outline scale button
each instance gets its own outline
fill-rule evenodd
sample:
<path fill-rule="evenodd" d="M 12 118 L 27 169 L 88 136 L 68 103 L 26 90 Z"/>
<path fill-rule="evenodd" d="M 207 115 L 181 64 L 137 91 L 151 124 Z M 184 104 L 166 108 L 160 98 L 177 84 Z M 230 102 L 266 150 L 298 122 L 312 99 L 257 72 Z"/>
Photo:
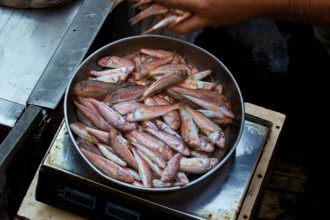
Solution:
<path fill-rule="evenodd" d="M 140 216 L 140 213 L 126 208 L 110 202 L 108 202 L 106 212 L 107 215 L 113 217 L 113 219 L 124 220 L 139 220 Z"/>

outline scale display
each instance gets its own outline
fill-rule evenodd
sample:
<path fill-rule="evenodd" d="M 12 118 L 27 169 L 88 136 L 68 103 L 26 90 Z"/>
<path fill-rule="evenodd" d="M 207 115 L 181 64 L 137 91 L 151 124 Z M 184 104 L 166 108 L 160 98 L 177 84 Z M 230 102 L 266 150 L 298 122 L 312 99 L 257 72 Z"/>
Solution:
<path fill-rule="evenodd" d="M 73 189 L 69 187 L 65 187 L 63 191 L 61 191 L 60 192 L 58 195 L 63 197 L 63 199 L 67 200 L 82 206 L 90 209 L 93 210 L 95 209 L 96 201 L 96 197 L 88 195 L 77 190 Z M 62 194 L 61 192 L 62 192 L 64 193 Z"/>

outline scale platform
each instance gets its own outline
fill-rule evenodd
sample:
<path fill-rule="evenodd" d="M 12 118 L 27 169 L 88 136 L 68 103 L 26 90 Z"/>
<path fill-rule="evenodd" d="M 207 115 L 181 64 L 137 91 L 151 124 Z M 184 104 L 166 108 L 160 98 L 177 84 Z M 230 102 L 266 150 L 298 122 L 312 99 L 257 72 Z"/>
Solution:
<path fill-rule="evenodd" d="M 38 201 L 90 219 L 121 219 L 125 220 L 136 219 L 148 219 L 154 216 L 157 220 L 166 219 L 236 219 L 248 188 L 255 169 L 267 139 L 271 131 L 272 123 L 260 118 L 246 114 L 243 133 L 235 152 L 217 171 L 204 180 L 185 189 L 169 192 L 146 192 L 130 190 L 113 183 L 96 173 L 82 158 L 71 141 L 64 121 L 61 125 L 47 153 L 40 166 L 36 189 L 35 198 Z"/>

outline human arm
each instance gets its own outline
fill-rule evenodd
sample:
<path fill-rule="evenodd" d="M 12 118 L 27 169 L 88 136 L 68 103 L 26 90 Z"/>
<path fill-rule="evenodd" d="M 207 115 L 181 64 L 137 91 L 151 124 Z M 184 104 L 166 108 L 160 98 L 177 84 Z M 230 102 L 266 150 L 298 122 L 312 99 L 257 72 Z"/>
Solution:
<path fill-rule="evenodd" d="M 191 33 L 201 28 L 211 26 L 215 27 L 223 25 L 228 25 L 247 21 L 254 18 L 261 17 L 266 17 L 275 19 L 284 20 L 322 25 L 330 25 L 330 0 L 154 0 L 159 4 L 161 4 L 170 8 L 177 8 L 194 13 L 191 17 L 176 25 L 171 28 L 171 31 L 180 34 L 186 34 Z"/>

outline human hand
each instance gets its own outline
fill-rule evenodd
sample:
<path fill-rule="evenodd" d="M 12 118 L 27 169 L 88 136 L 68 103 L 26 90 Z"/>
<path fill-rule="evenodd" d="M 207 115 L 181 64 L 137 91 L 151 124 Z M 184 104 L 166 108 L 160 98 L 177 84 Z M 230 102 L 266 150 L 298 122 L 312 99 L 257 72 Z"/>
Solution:
<path fill-rule="evenodd" d="M 230 25 L 247 21 L 257 17 L 269 17 L 269 18 L 314 24 L 330 26 L 330 0 L 316 0 L 312 1 L 306 0 L 297 0 L 293 1 L 287 0 L 155 0 L 153 1 L 169 8 L 176 8 L 191 12 L 194 15 L 169 29 L 174 32 L 180 34 L 189 34 L 201 28 L 211 26 L 215 27 L 223 25 Z"/>
<path fill-rule="evenodd" d="M 211 26 L 214 27 L 231 24 L 243 22 L 258 16 L 261 15 L 265 8 L 262 6 L 265 4 L 262 4 L 263 0 L 259 1 L 241 0 L 155 0 L 156 3 L 163 5 L 169 8 L 183 9 L 181 10 L 192 12 L 192 16 L 178 24 L 177 24 L 170 28 L 172 32 L 179 34 L 188 34 L 198 30 L 198 29 Z"/>

